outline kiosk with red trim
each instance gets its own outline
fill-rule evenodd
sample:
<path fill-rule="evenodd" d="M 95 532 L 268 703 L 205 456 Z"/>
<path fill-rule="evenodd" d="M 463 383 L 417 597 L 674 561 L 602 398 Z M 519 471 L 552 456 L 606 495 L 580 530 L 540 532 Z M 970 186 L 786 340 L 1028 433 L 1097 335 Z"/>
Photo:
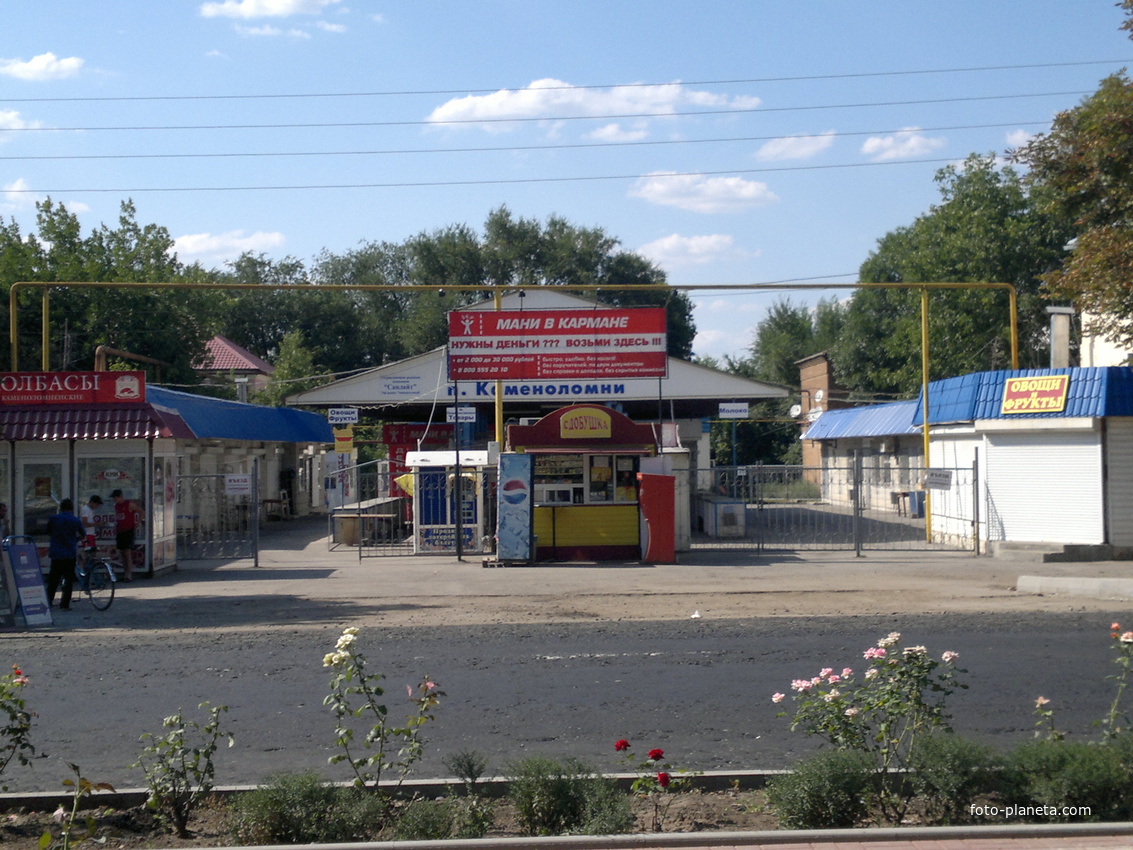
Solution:
<path fill-rule="evenodd" d="M 531 425 L 510 425 L 507 431 L 508 450 L 533 454 L 534 527 L 537 560 L 600 560 L 641 558 L 639 521 L 638 478 L 641 458 L 654 455 L 660 438 L 653 424 L 637 424 L 619 412 L 605 406 L 582 404 L 556 410 Z"/>

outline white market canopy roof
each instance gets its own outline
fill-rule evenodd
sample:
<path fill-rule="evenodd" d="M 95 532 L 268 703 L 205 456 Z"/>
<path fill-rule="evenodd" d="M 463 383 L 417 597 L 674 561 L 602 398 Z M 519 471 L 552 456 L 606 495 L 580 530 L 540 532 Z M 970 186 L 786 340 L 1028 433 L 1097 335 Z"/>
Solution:
<path fill-rule="evenodd" d="M 535 407 L 554 407 L 583 402 L 603 404 L 623 403 L 638 407 L 664 405 L 666 418 L 672 409 L 680 416 L 715 416 L 715 405 L 721 401 L 756 401 L 788 397 L 788 388 L 754 381 L 670 356 L 666 378 L 544 380 L 503 382 L 504 412 Z M 289 397 L 287 404 L 318 407 L 405 408 L 452 404 L 458 391 L 461 404 L 494 404 L 495 381 L 465 381 L 455 385 L 447 380 L 446 351 L 444 347 Z M 530 289 L 525 299 L 513 294 L 502 299 L 502 309 L 595 309 L 594 302 L 563 293 Z M 494 309 L 491 301 L 464 309 Z"/>

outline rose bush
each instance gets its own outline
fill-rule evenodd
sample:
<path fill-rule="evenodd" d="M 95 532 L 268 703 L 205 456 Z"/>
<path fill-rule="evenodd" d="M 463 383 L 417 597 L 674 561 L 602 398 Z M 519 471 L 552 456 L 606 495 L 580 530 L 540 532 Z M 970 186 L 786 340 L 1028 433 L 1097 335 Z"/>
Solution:
<path fill-rule="evenodd" d="M 822 668 L 814 678 L 793 680 L 790 687 L 796 708 L 790 729 L 821 737 L 839 749 L 862 751 L 869 756 L 874 778 L 872 785 L 873 808 L 881 819 L 890 823 L 900 823 L 915 792 L 905 778 L 912 751 L 919 738 L 941 731 L 950 731 L 945 699 L 958 688 L 967 688 L 956 680 L 958 653 L 946 650 L 937 661 L 922 645 L 898 647 L 902 635 L 894 631 L 863 652 L 868 667 L 859 679 L 852 668 Z M 782 704 L 788 695 L 776 692 L 771 701 Z"/>
<path fill-rule="evenodd" d="M 0 723 L 4 724 L 0 732 L 0 776 L 13 760 L 22 765 L 27 765 L 35 754 L 35 749 L 30 740 L 31 721 L 35 715 L 27 710 L 23 692 L 29 683 L 29 678 L 14 664 L 11 673 L 0 676 Z M 7 791 L 9 786 L 0 783 L 0 791 Z"/>
<path fill-rule="evenodd" d="M 638 797 L 650 802 L 652 810 L 651 827 L 652 831 L 662 831 L 664 818 L 669 805 L 668 792 L 677 790 L 686 783 L 691 774 L 684 774 L 680 777 L 674 777 L 671 772 L 672 768 L 664 759 L 665 755 L 663 749 L 655 748 L 648 750 L 645 759 L 640 761 L 633 753 L 629 742 L 625 739 L 618 739 L 614 746 L 615 752 L 624 753 L 624 758 L 638 775 L 631 784 L 631 791 Z"/>
<path fill-rule="evenodd" d="M 406 686 L 413 709 L 401 727 L 388 721 L 388 707 L 380 701 L 385 691 L 379 684 L 384 678 L 384 674 L 367 672 L 365 656 L 356 648 L 358 629 L 350 626 L 344 630 L 332 652 L 324 656 L 323 665 L 335 671 L 324 705 L 330 707 L 336 717 L 335 742 L 342 751 L 329 758 L 331 765 L 346 761 L 355 775 L 354 784 L 358 787 L 370 787 L 376 790 L 384 772 L 392 768 L 396 771 L 399 786 L 411 768 L 423 755 L 422 726 L 433 718 L 432 712 L 444 694 L 426 675 L 416 687 Z M 368 715 L 372 725 L 361 740 L 362 753 L 358 750 L 352 720 Z"/>

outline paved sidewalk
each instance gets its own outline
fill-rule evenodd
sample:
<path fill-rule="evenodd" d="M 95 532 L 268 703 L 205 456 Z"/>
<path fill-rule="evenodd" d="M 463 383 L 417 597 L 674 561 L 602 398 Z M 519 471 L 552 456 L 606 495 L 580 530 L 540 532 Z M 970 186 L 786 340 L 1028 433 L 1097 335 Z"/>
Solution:
<path fill-rule="evenodd" d="M 996 612 L 1133 611 L 1133 602 L 1119 590 L 1133 583 L 1133 562 L 1030 563 L 942 550 L 912 551 L 868 550 L 859 558 L 851 551 L 819 550 L 762 554 L 736 547 L 679 554 L 677 564 L 604 563 L 540 564 L 524 567 L 484 568 L 482 556 L 360 556 L 356 548 L 328 545 L 325 518 L 271 523 L 264 529 L 259 567 L 253 569 L 251 560 L 184 562 L 176 572 L 118 587 L 120 595 L 147 601 L 146 606 L 115 606 L 97 618 L 99 628 L 206 626 L 239 628 L 245 613 L 236 605 L 260 603 L 270 598 L 279 609 L 280 625 L 336 621 L 335 613 L 348 605 L 370 612 L 360 625 L 419 625 L 684 619 L 696 615 L 713 618 L 788 617 Z M 1016 591 L 1023 575 L 1040 576 L 1062 584 L 1033 592 Z M 1093 592 L 1094 596 L 1069 595 L 1074 590 Z"/>

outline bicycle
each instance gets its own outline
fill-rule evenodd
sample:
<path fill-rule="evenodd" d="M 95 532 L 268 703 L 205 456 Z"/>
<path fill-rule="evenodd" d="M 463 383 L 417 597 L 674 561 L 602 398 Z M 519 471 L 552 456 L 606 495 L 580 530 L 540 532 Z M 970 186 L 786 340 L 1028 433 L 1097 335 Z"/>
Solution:
<path fill-rule="evenodd" d="M 86 560 L 76 560 L 75 577 L 79 587 L 87 596 L 95 610 L 107 610 L 113 602 L 117 580 L 113 569 L 105 559 L 94 550 L 87 550 Z"/>

